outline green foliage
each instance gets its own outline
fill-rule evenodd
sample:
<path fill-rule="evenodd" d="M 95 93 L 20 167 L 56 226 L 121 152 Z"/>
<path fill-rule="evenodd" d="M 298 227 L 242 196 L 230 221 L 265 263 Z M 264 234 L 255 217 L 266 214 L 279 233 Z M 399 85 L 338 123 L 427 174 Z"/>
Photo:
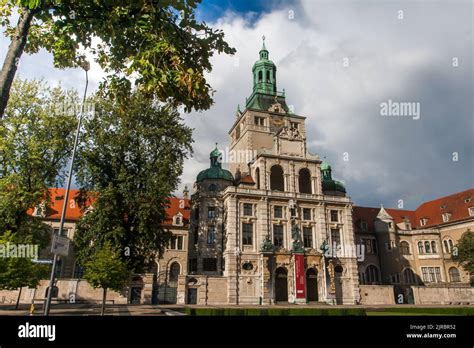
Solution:
<path fill-rule="evenodd" d="M 120 258 L 120 253 L 112 247 L 110 243 L 107 242 L 91 256 L 90 260 L 85 265 L 85 269 L 84 278 L 95 288 L 100 287 L 104 289 L 110 289 L 120 291 L 127 283 L 131 275 L 126 263 Z"/>
<path fill-rule="evenodd" d="M 75 100 L 76 96 L 73 92 L 64 91 L 59 87 L 51 88 L 45 83 L 36 80 L 28 81 L 17 80 L 13 86 L 9 105 L 6 110 L 4 118 L 0 120 L 0 235 L 8 231 L 13 232 L 21 243 L 39 243 L 43 246 L 48 242 L 43 239 L 48 228 L 38 219 L 30 216 L 27 212 L 46 200 L 48 193 L 48 187 L 53 186 L 64 177 L 62 169 L 65 165 L 70 154 L 74 128 L 76 124 L 75 116 L 62 113 L 58 106 Z"/>
<path fill-rule="evenodd" d="M 126 94 L 134 83 L 143 93 L 171 102 L 176 106 L 183 104 L 189 112 L 193 108 L 197 110 L 207 109 L 212 103 L 212 91 L 203 74 L 212 70 L 210 59 L 215 52 L 220 53 L 232 54 L 236 51 L 224 41 L 222 30 L 215 30 L 203 22 L 198 22 L 195 17 L 195 10 L 200 1 L 160 0 L 99 0 L 95 1 L 85 0 L 70 1 L 58 0 L 2 0 L 0 4 L 0 24 L 5 25 L 7 35 L 14 39 L 15 28 L 10 22 L 11 13 L 19 7 L 19 11 L 33 11 L 34 15 L 25 49 L 26 53 L 35 53 L 44 48 L 53 54 L 55 66 L 61 68 L 83 66 L 85 59 L 85 52 L 93 53 L 98 63 L 108 75 L 102 86 L 121 90 Z M 92 42 L 92 38 L 97 38 L 98 43 Z"/>
<path fill-rule="evenodd" d="M 176 110 L 168 105 L 157 103 L 150 103 L 141 92 L 136 92 L 126 99 L 96 98 L 95 116 L 84 121 L 84 131 L 77 158 L 77 179 L 83 189 L 82 194 L 84 200 L 91 196 L 95 201 L 92 209 L 78 224 L 75 236 L 76 251 L 81 264 L 86 261 L 92 249 L 101 247 L 105 241 L 109 241 L 120 249 L 124 259 L 128 260 L 131 269 L 138 273 L 142 271 L 143 267 L 162 252 L 171 235 L 163 229 L 161 223 L 166 218 L 165 209 L 169 196 L 177 187 L 182 170 L 183 161 L 191 150 L 191 129 L 183 125 L 180 117 Z"/>
<path fill-rule="evenodd" d="M 464 270 L 470 273 L 471 275 L 474 274 L 474 232 L 466 231 L 459 240 L 452 253 L 452 259 L 462 266 Z"/>
<path fill-rule="evenodd" d="M 26 286 L 31 288 L 35 288 L 39 282 L 39 280 L 47 276 L 48 272 L 48 266 L 33 263 L 31 259 L 23 257 L 0 257 L 0 289 L 14 290 Z M 9 232 L 0 235 L 0 244 L 19 244 L 17 238 Z"/>

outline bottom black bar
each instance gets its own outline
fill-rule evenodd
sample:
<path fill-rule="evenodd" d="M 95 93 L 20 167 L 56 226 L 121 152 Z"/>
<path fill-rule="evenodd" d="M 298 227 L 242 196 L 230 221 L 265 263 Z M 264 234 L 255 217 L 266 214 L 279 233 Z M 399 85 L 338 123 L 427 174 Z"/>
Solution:
<path fill-rule="evenodd" d="M 459 345 L 472 346 L 474 323 L 473 317 L 408 316 L 398 317 L 330 317 L 326 316 L 284 317 L 198 317 L 185 316 L 165 317 L 99 317 L 95 316 L 81 317 L 25 317 L 1 316 L 0 321 L 0 344 L 2 348 L 17 345 L 57 344 L 66 345 L 78 344 L 83 345 L 131 344 L 133 347 L 147 344 L 160 345 L 225 345 L 230 343 L 241 345 L 267 345 L 282 344 L 292 346 L 296 344 L 325 344 L 334 345 L 375 344 L 379 346 L 387 344 L 447 345 L 454 346 Z"/>

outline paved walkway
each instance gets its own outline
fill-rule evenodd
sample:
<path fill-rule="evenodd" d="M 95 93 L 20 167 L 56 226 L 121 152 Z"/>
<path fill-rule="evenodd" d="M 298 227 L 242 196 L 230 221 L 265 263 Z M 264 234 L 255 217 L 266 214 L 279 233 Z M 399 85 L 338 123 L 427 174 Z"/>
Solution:
<path fill-rule="evenodd" d="M 166 313 L 166 311 L 154 305 L 106 305 L 105 315 L 118 316 L 158 316 L 171 315 Z M 53 304 L 50 311 L 50 315 L 61 316 L 87 316 L 100 315 L 101 309 L 101 305 L 91 304 L 65 304 L 57 305 Z M 29 310 L 29 306 L 25 305 L 21 305 L 18 310 L 14 310 L 14 306 L 8 305 L 0 305 L 0 315 L 13 316 L 30 316 Z M 41 305 L 37 304 L 33 316 L 42 316 L 43 310 Z"/>

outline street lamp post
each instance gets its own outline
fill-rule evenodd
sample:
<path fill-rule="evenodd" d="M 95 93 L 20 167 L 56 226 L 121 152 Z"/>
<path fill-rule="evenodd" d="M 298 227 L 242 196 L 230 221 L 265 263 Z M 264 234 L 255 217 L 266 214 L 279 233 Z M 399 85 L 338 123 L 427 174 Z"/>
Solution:
<path fill-rule="evenodd" d="M 82 119 L 84 112 L 84 107 L 87 93 L 88 83 L 88 71 L 90 68 L 89 63 L 86 62 L 82 67 L 86 74 L 86 81 L 82 104 L 75 136 L 75 138 L 68 176 L 66 189 L 62 211 L 61 216 L 59 232 L 58 232 L 61 237 L 63 229 L 70 189 L 72 178 L 73 167 L 76 153 L 76 150 L 79 138 Z M 47 296 L 46 303 L 44 311 L 44 315 L 48 316 L 50 312 L 50 308 L 52 295 L 52 291 L 54 284 L 56 268 L 56 265 L 58 257 L 57 253 L 54 253 L 52 267 L 49 284 L 47 291 Z M 54 236 L 55 236 L 53 231 L 53 244 L 54 242 Z"/>

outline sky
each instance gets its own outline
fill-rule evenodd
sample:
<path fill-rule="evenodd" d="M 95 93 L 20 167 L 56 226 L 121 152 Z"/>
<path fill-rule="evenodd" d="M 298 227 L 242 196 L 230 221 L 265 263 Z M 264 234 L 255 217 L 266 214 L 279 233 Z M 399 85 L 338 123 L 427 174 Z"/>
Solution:
<path fill-rule="evenodd" d="M 234 122 L 237 103 L 243 106 L 252 89 L 252 65 L 257 59 L 264 34 L 269 57 L 277 66 L 277 88 L 286 92 L 287 104 L 292 105 L 295 113 L 306 117 L 307 144 L 310 152 L 319 155 L 332 165 L 333 177 L 345 183 L 348 194 L 356 205 L 414 209 L 423 202 L 474 187 L 473 44 L 474 7 L 472 1 L 374 1 L 356 0 L 232 1 L 204 0 L 197 9 L 197 17 L 213 27 L 224 30 L 226 41 L 238 51 L 234 56 L 216 55 L 212 58 L 213 70 L 205 76 L 215 91 L 213 106 L 208 111 L 183 114 L 184 122 L 194 129 L 194 156 L 186 161 L 178 195 L 185 185 L 191 187 L 198 173 L 209 166 L 209 153 L 217 142 L 222 150 L 229 144 L 228 131 Z M 84 77 L 82 72 L 74 69 L 60 70 L 54 68 L 50 54 L 43 51 L 35 55 L 22 57 L 17 75 L 23 78 L 43 78 L 54 84 L 60 83 L 65 87 L 83 89 Z M 411 103 L 414 108 L 408 116 L 385 116 L 381 110 L 381 104 Z M 93 91 L 103 76 L 97 64 L 91 64 L 90 86 Z M 9 40 L 0 38 L 0 57 L 3 61 Z"/>

